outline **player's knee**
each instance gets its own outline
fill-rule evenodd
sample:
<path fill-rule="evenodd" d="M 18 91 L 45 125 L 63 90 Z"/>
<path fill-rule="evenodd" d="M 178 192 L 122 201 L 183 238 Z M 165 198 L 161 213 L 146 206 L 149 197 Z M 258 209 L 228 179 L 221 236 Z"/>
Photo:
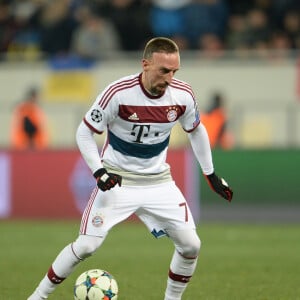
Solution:
<path fill-rule="evenodd" d="M 189 258 L 193 258 L 198 256 L 200 250 L 201 244 L 201 242 L 196 230 L 189 230 L 181 231 L 175 230 L 177 231 L 168 231 L 169 236 L 171 237 L 175 245 L 177 252 L 181 254 L 184 257 Z"/>
<path fill-rule="evenodd" d="M 201 243 L 201 242 L 198 236 L 196 236 L 196 237 L 191 240 L 190 240 L 184 245 L 183 245 L 180 254 L 181 252 L 181 255 L 187 258 L 193 258 L 198 256 L 200 251 Z"/>
<path fill-rule="evenodd" d="M 98 237 L 94 236 L 80 235 L 73 244 L 73 250 L 76 256 L 77 256 L 81 259 L 84 259 L 90 256 L 95 253 L 95 251 L 99 248 L 103 241 L 105 237 Z"/>

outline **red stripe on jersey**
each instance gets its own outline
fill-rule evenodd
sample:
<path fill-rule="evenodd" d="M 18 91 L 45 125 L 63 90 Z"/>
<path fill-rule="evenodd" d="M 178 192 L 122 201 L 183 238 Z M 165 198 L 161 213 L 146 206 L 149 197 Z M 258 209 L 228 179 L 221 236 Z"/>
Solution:
<path fill-rule="evenodd" d="M 190 85 L 178 80 L 174 79 L 173 79 L 170 85 L 171 87 L 183 90 L 187 92 L 191 95 L 194 100 L 195 98 L 195 96 L 193 91 Z"/>
<path fill-rule="evenodd" d="M 98 190 L 99 190 L 97 186 L 93 191 L 91 195 L 87 205 L 83 214 L 83 215 L 80 227 L 80 233 L 82 234 L 86 234 L 87 224 L 88 226 L 88 220 L 90 215 L 91 209 L 96 197 Z"/>
<path fill-rule="evenodd" d="M 100 131 L 96 129 L 91 125 L 90 125 L 86 119 L 84 118 L 83 120 L 84 122 L 89 128 L 90 129 L 94 132 L 98 134 L 102 134 L 103 132 L 104 131 Z"/>
<path fill-rule="evenodd" d="M 100 154 L 102 154 L 99 156 L 103 157 L 104 156 L 104 152 L 105 152 L 108 146 L 109 142 L 109 141 L 108 137 L 107 137 L 103 146 Z"/>
<path fill-rule="evenodd" d="M 168 123 L 176 121 L 181 115 L 183 115 L 186 109 L 186 106 L 182 105 L 157 106 L 139 106 L 123 105 L 119 105 L 119 116 L 120 118 L 129 122 L 140 123 Z"/>
<path fill-rule="evenodd" d="M 104 94 L 99 101 L 99 105 L 104 109 L 108 104 L 111 99 L 115 94 L 117 92 L 125 89 L 130 88 L 136 85 L 139 85 L 139 78 L 137 75 L 137 77 L 130 79 L 121 81 L 117 83 L 112 85 Z"/>
<path fill-rule="evenodd" d="M 198 121 L 193 123 L 193 128 L 189 130 L 182 129 L 186 132 L 189 133 L 190 133 L 194 131 L 199 125 L 200 124 L 200 120 L 198 120 Z"/>
<path fill-rule="evenodd" d="M 188 88 L 192 93 L 192 89 L 191 85 L 183 81 L 179 80 L 175 78 L 174 77 L 171 83 L 178 84 L 176 85 L 182 86 Z"/>

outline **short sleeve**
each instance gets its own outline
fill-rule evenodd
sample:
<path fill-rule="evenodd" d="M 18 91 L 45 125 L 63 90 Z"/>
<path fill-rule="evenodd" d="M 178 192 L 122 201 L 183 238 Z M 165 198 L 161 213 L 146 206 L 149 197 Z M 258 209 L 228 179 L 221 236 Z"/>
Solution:
<path fill-rule="evenodd" d="M 103 93 L 98 96 L 93 104 L 90 108 L 85 115 L 84 120 L 84 121 L 89 128 L 96 133 L 100 134 L 107 129 L 107 125 L 117 116 L 118 107 L 118 103 L 117 96 L 110 98 L 109 101 L 104 104 L 102 100 L 102 97 L 105 92 L 105 90 Z"/>
<path fill-rule="evenodd" d="M 196 100 L 191 97 L 190 96 L 187 100 L 186 106 L 186 110 L 179 120 L 183 129 L 187 132 L 192 132 L 200 123 L 200 115 L 198 107 Z"/>

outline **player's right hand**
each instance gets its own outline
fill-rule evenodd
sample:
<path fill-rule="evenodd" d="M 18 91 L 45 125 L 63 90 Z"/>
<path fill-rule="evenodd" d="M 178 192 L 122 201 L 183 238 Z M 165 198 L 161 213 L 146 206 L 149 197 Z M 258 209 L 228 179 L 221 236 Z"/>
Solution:
<path fill-rule="evenodd" d="M 97 185 L 102 191 L 106 191 L 109 190 L 118 184 L 120 187 L 122 182 L 122 178 L 120 175 L 112 173 L 108 173 L 106 169 L 104 168 L 100 168 L 93 174 L 96 179 L 97 183 Z"/>

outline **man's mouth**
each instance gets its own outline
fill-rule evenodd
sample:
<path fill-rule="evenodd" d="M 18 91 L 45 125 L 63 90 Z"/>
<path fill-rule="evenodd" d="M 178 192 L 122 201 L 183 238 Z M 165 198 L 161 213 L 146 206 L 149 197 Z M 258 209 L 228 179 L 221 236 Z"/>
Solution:
<path fill-rule="evenodd" d="M 167 85 L 168 84 L 161 84 L 157 86 L 161 89 L 166 89 Z"/>

